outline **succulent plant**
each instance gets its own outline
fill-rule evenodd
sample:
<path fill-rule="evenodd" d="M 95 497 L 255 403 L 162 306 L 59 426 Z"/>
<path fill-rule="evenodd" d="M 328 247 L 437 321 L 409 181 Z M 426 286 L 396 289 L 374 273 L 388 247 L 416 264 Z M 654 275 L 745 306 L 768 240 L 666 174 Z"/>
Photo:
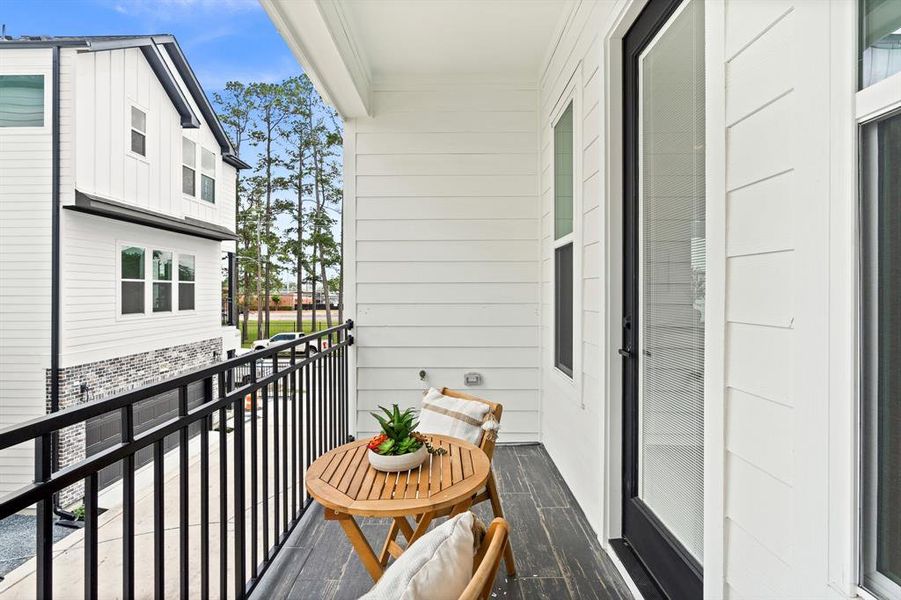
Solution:
<path fill-rule="evenodd" d="M 372 415 L 380 424 L 383 434 L 375 437 L 370 441 L 369 448 L 382 455 L 402 455 L 417 451 L 422 445 L 422 441 L 413 433 L 418 425 L 416 409 L 411 408 L 401 411 L 396 403 L 390 410 L 379 405 L 382 415 L 373 411 Z"/>

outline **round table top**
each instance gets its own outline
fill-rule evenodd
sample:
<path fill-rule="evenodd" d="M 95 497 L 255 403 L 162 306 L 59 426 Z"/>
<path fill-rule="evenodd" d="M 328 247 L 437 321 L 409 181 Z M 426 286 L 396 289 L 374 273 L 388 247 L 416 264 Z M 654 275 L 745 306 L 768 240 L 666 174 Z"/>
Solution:
<path fill-rule="evenodd" d="M 368 440 L 358 440 L 333 449 L 315 460 L 308 470 L 306 486 L 311 496 L 324 506 L 337 512 L 361 516 L 403 516 L 420 514 L 452 507 L 475 494 L 487 481 L 490 465 L 487 455 L 479 448 L 468 442 L 442 435 L 429 435 L 432 446 L 448 450 L 444 455 L 430 455 L 420 466 L 412 470 L 395 473 L 387 473 L 375 470 L 368 462 Z"/>

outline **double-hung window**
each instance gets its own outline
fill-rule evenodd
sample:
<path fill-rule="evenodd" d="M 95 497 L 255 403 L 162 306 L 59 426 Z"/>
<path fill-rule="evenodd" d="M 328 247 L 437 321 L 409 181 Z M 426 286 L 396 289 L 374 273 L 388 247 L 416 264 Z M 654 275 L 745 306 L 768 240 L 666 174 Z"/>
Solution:
<path fill-rule="evenodd" d="M 180 311 L 185 310 L 194 310 L 195 306 L 195 255 L 180 254 L 178 257 L 178 308 Z"/>
<path fill-rule="evenodd" d="M 172 310 L 172 253 L 167 251 L 157 250 L 153 250 L 152 269 L 153 276 L 152 293 L 152 302 L 153 312 L 168 312 Z"/>
<path fill-rule="evenodd" d="M 901 198 L 901 93 L 901 3 L 896 0 L 861 0 L 859 4 L 859 90 L 855 103 L 859 123 L 860 261 L 860 393 L 861 397 L 860 470 L 860 585 L 879 599 L 901 598 L 901 367 Z"/>
<path fill-rule="evenodd" d="M 132 105 L 131 110 L 131 128 L 130 147 L 132 152 L 141 156 L 146 156 L 146 113 Z"/>
<path fill-rule="evenodd" d="M 182 151 L 183 155 L 182 166 L 182 190 L 183 194 L 194 197 L 196 194 L 196 146 L 194 142 L 183 137 L 182 140 Z"/>
<path fill-rule="evenodd" d="M 575 178 L 574 171 L 573 104 L 569 103 L 553 127 L 554 247 L 554 366 L 569 377 L 573 378 L 574 350 L 574 248 L 573 208 Z"/>
<path fill-rule="evenodd" d="M 210 151 L 201 147 L 201 199 L 211 203 L 215 203 L 215 186 L 216 164 L 215 155 Z"/>
<path fill-rule="evenodd" d="M 0 127 L 44 127 L 44 75 L 26 75 L 0 75 Z"/>
<path fill-rule="evenodd" d="M 145 299 L 145 252 L 143 248 L 134 246 L 123 246 L 120 251 L 120 295 L 121 315 L 144 313 Z"/>

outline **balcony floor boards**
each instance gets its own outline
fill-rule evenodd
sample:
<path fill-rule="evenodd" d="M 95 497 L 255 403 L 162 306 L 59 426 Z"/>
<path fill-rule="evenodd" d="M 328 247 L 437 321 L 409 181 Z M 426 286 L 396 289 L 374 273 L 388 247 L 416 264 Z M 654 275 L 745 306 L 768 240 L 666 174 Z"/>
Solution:
<path fill-rule="evenodd" d="M 544 448 L 540 445 L 501 446 L 496 449 L 494 465 L 505 512 L 513 530 L 511 534 L 519 576 L 507 579 L 502 565 L 495 582 L 494 597 L 505 600 L 530 599 L 626 600 L 632 597 L 626 585 L 607 555 L 601 548 L 589 524 Z M 317 505 L 291 535 L 284 549 L 265 575 L 254 593 L 256 598 L 318 600 L 354 600 L 370 589 L 372 583 L 337 522 L 324 520 Z M 361 519 L 361 528 L 374 547 L 380 548 L 388 527 L 388 521 L 381 519 Z M 474 510 L 486 523 L 491 520 L 490 507 L 486 501 Z"/>

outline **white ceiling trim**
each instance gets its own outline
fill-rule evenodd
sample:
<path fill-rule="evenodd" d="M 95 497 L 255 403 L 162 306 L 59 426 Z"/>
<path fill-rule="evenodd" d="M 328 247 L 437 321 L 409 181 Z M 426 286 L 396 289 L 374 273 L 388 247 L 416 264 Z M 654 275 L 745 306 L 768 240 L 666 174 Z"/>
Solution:
<path fill-rule="evenodd" d="M 331 7 L 335 3 L 321 3 L 315 0 L 260 0 L 261 4 L 324 100 L 333 106 L 344 119 L 366 116 L 370 113 L 370 82 L 367 69 L 362 62 L 350 39 L 339 10 Z"/>

